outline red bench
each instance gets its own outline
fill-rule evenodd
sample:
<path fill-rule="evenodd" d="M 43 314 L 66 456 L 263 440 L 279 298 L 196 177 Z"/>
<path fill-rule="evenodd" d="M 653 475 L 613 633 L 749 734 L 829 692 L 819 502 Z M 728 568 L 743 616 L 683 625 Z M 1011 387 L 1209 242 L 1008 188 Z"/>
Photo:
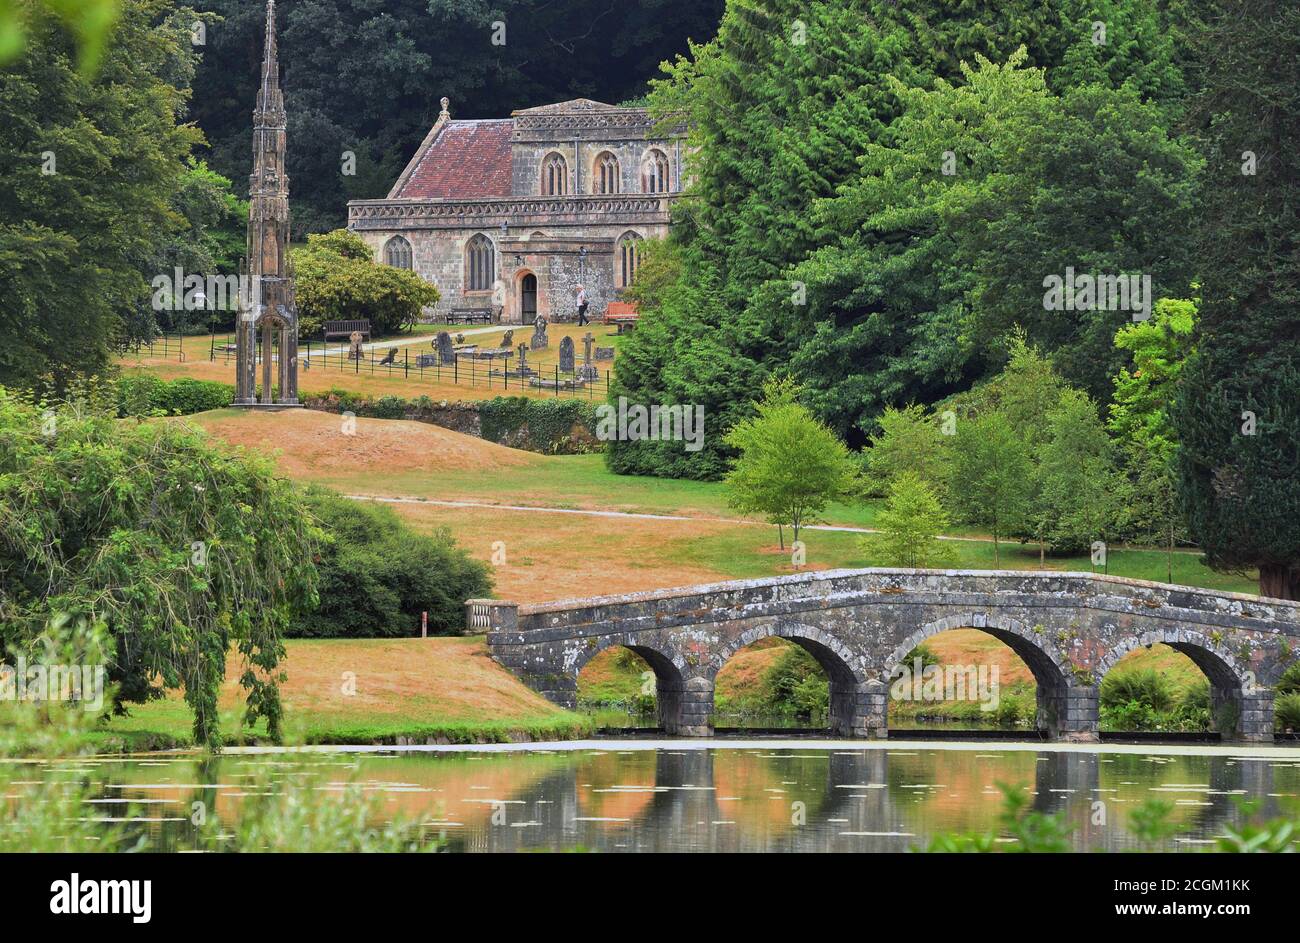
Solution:
<path fill-rule="evenodd" d="M 627 330 L 634 328 L 639 318 L 637 307 L 634 303 L 626 302 L 610 302 L 603 317 L 603 323 L 616 325 L 618 333 L 622 334 Z"/>

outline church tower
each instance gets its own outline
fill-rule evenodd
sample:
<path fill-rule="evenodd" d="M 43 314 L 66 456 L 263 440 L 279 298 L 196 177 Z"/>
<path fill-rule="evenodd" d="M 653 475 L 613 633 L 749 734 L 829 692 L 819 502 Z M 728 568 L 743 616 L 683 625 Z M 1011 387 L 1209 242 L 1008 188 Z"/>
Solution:
<path fill-rule="evenodd" d="M 276 38 L 274 0 L 268 0 L 261 84 L 254 113 L 253 164 L 249 188 L 250 201 L 246 270 L 246 294 L 242 294 L 236 334 L 237 372 L 235 405 L 253 406 L 298 405 L 297 374 L 298 322 L 289 252 L 290 224 L 287 177 L 285 165 L 287 119 L 280 82 Z M 261 391 L 258 396 L 257 371 L 260 339 Z M 272 364 L 277 366 L 275 385 L 272 380 Z M 278 385 L 278 396 L 273 398 L 273 387 Z"/>

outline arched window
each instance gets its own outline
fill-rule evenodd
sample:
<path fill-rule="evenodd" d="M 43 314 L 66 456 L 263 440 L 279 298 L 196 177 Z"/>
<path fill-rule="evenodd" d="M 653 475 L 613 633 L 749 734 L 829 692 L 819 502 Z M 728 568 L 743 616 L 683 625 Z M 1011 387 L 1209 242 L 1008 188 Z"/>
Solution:
<path fill-rule="evenodd" d="M 641 237 L 633 232 L 629 232 L 619 239 L 615 256 L 615 280 L 617 288 L 625 288 L 631 285 L 634 279 L 640 258 L 640 245 Z"/>
<path fill-rule="evenodd" d="M 495 277 L 495 255 L 493 243 L 484 234 L 476 234 L 466 244 L 464 291 L 486 291 L 492 288 Z"/>
<path fill-rule="evenodd" d="M 542 164 L 541 189 L 542 195 L 553 196 L 564 196 L 568 191 L 568 180 L 567 163 L 562 155 L 555 153 L 550 153 L 544 160 Z"/>
<path fill-rule="evenodd" d="M 384 245 L 383 256 L 386 265 L 409 270 L 413 268 L 413 258 L 411 244 L 404 238 L 400 236 L 394 236 Z"/>
<path fill-rule="evenodd" d="M 657 149 L 652 149 L 646 155 L 642 162 L 641 187 L 643 193 L 665 193 L 669 191 L 669 162 L 667 156 L 661 151 Z"/>
<path fill-rule="evenodd" d="M 614 154 L 607 151 L 597 156 L 593 169 L 593 177 L 595 184 L 595 192 L 599 194 L 615 194 L 620 192 L 620 171 L 618 159 Z"/>

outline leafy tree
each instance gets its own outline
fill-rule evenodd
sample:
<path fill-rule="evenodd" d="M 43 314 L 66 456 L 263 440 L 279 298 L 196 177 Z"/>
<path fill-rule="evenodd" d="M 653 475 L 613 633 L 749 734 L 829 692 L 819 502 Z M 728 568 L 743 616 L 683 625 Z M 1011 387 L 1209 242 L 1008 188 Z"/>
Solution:
<path fill-rule="evenodd" d="M 1114 445 L 1108 436 L 1091 399 L 1081 391 L 1070 389 L 1064 392 L 1058 404 L 1045 417 L 1046 436 L 1037 453 L 1037 495 L 1035 515 L 1040 518 L 1039 532 L 1044 534 L 1054 552 L 1071 553 L 1087 549 L 1093 541 L 1104 540 L 1112 533 L 1119 519 L 1126 492 L 1126 482 L 1116 466 Z"/>
<path fill-rule="evenodd" d="M 928 414 L 924 407 L 913 404 L 900 409 L 887 406 L 879 419 L 880 432 L 871 438 L 869 450 L 865 454 L 865 465 L 870 478 L 870 486 L 879 493 L 885 493 L 899 476 L 910 473 L 915 475 L 939 496 L 945 495 L 950 473 L 950 459 L 946 436 L 937 418 Z"/>
<path fill-rule="evenodd" d="M 178 123 L 186 105 L 195 56 L 188 27 L 195 14 L 158 0 L 121 0 L 120 13 L 93 77 L 78 72 L 71 38 L 41 8 L 25 2 L 26 46 L 0 75 L 0 294 L 5 308 L 0 323 L 0 384 L 30 387 L 43 376 L 62 386 L 72 375 L 100 371 L 107 362 L 109 346 L 124 320 L 138 311 L 148 292 L 148 267 L 181 224 L 173 205 L 185 168 L 184 159 L 201 136 L 195 127 Z"/>
<path fill-rule="evenodd" d="M 1185 537 L 1185 523 L 1177 491 L 1177 434 L 1170 414 L 1184 364 L 1190 353 L 1196 313 L 1195 301 L 1162 299 L 1156 303 L 1153 319 L 1126 326 L 1116 333 L 1115 344 L 1132 358 L 1132 368 L 1124 367 L 1114 378 L 1115 392 L 1111 403 L 1107 425 L 1123 454 L 1129 485 L 1125 525 L 1137 539 L 1166 546 L 1167 579 L 1172 581 L 1172 558 L 1176 542 Z"/>
<path fill-rule="evenodd" d="M 369 319 L 375 334 L 390 334 L 414 326 L 423 307 L 436 304 L 439 294 L 437 288 L 414 272 L 374 262 L 372 253 L 361 238 L 346 230 L 308 236 L 308 246 L 292 253 L 301 337 L 318 333 L 327 320 Z"/>
<path fill-rule="evenodd" d="M 951 500 L 960 517 L 968 523 L 988 528 L 994 539 L 995 563 L 1000 563 L 1000 540 L 1023 526 L 1029 515 L 1032 492 L 1032 472 L 1031 457 L 1024 440 L 1001 413 L 991 412 L 960 423 L 955 437 Z"/>
<path fill-rule="evenodd" d="M 342 637 L 411 636 L 419 633 L 422 612 L 428 611 L 430 631 L 437 633 L 459 629 L 464 623 L 464 600 L 490 595 L 491 583 L 486 565 L 471 558 L 443 528 L 429 535 L 414 532 L 391 508 L 376 503 L 352 500 L 320 487 L 308 490 L 305 504 L 324 532 L 317 564 L 320 576 L 318 608 L 297 615 L 285 634 L 307 637 Z"/>
<path fill-rule="evenodd" d="M 311 558 L 318 535 L 290 483 L 277 477 L 270 462 L 210 445 L 202 433 L 181 423 L 118 421 L 114 403 L 104 408 L 83 401 L 47 408 L 0 388 L 0 633 L 7 644 L 19 645 L 43 632 L 48 621 L 60 614 L 105 624 L 116 646 L 107 676 L 119 686 L 119 701 L 141 702 L 180 687 L 193 712 L 195 741 L 213 746 L 220 742 L 217 702 L 232 645 L 245 661 L 239 679 L 247 698 L 246 723 L 265 717 L 272 737 L 280 735 L 281 708 L 277 684 L 284 632 L 292 612 L 315 603 L 316 574 Z"/>
<path fill-rule="evenodd" d="M 906 470 L 891 480 L 886 506 L 878 515 L 875 523 L 881 533 L 864 538 L 861 542 L 862 549 L 888 566 L 931 568 L 947 564 L 953 555 L 937 537 L 949 526 L 949 520 L 934 489 L 918 474 Z"/>
<path fill-rule="evenodd" d="M 1300 137 L 1300 6 L 1279 0 L 1212 1 L 1205 5 L 1204 22 L 1195 39 L 1205 83 L 1193 110 L 1206 148 L 1205 208 L 1196 225 L 1202 299 L 1193 339 L 1194 351 L 1183 370 L 1180 394 L 1173 418 L 1179 442 L 1179 489 L 1188 513 L 1189 531 L 1214 569 L 1239 572 L 1258 566 L 1261 594 L 1291 599 L 1300 598 L 1300 408 L 1300 152 L 1294 144 Z"/>
<path fill-rule="evenodd" d="M 799 539 L 800 526 L 825 509 L 829 502 L 847 493 L 853 484 L 853 464 L 843 443 L 796 400 L 797 388 L 790 381 L 774 380 L 765 385 L 763 400 L 756 404 L 756 415 L 738 424 L 728 435 L 728 443 L 740 453 L 726 479 L 732 506 L 743 511 L 759 512 L 792 526 L 795 542 Z"/>

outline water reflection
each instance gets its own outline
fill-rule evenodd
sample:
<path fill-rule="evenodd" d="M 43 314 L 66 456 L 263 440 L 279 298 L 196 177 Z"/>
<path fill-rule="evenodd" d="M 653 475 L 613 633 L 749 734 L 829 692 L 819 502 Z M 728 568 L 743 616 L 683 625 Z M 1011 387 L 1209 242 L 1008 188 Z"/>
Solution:
<path fill-rule="evenodd" d="M 29 778 L 80 778 L 93 785 L 93 815 L 124 816 L 178 850 L 192 845 L 191 803 L 201 802 L 224 822 L 234 821 L 250 789 L 278 789 L 291 782 L 325 794 L 355 782 L 380 801 L 383 814 L 424 818 L 454 851 L 588 850 L 613 851 L 898 851 L 925 844 L 935 832 L 994 829 L 1002 798 L 996 783 L 1013 784 L 1031 793 L 1034 809 L 1063 814 L 1074 827 L 1073 842 L 1078 850 L 1119 850 L 1135 846 L 1127 825 L 1132 808 L 1154 795 L 1175 803 L 1175 818 L 1187 829 L 1165 847 L 1192 850 L 1244 817 L 1233 797 L 1258 798 L 1266 815 L 1300 814 L 1300 752 L 1241 755 L 1037 751 L 982 745 L 974 749 L 948 749 L 927 744 L 865 749 L 810 749 L 790 741 L 771 747 L 720 749 L 629 749 L 615 740 L 607 748 L 514 752 L 270 755 L 135 760 L 107 758 L 31 767 Z"/>

